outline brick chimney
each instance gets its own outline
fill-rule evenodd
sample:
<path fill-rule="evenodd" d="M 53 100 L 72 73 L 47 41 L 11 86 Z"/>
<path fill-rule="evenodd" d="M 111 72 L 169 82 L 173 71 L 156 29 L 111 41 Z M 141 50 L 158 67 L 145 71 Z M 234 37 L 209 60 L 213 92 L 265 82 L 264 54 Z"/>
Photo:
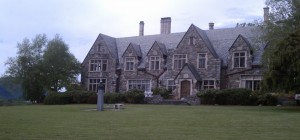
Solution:
<path fill-rule="evenodd" d="M 214 23 L 212 22 L 210 23 L 209 24 L 209 30 L 213 30 L 214 28 Z"/>
<path fill-rule="evenodd" d="M 161 34 L 170 34 L 171 32 L 171 17 L 165 17 L 160 19 L 162 20 L 160 21 L 161 23 Z"/>
<path fill-rule="evenodd" d="M 264 13 L 264 21 L 265 23 L 269 21 L 269 7 L 265 7 L 264 9 L 263 7 Z"/>
<path fill-rule="evenodd" d="M 144 21 L 140 21 L 139 26 L 139 36 L 144 36 Z"/>

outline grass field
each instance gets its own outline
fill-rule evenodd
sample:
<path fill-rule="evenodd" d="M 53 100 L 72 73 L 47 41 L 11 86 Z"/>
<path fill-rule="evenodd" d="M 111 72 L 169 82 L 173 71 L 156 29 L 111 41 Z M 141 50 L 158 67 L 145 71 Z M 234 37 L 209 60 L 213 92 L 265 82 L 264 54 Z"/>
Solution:
<path fill-rule="evenodd" d="M 197 140 L 201 139 L 206 140 L 215 139 L 226 140 L 245 140 L 249 139 L 256 140 L 300 140 L 300 107 L 268 107 L 256 106 L 252 107 L 242 106 L 183 106 L 161 105 L 125 105 L 126 109 L 119 111 L 105 111 L 101 112 L 84 110 L 97 107 L 94 105 L 59 105 L 55 106 L 39 105 L 25 105 L 23 106 L 8 106 L 0 107 L 0 140 L 11 140 L 32 139 L 37 140 L 44 139 L 49 140 L 53 139 L 72 140 L 80 139 L 93 140 L 97 139 L 110 140 L 118 139 L 125 140 L 193 140 Z"/>

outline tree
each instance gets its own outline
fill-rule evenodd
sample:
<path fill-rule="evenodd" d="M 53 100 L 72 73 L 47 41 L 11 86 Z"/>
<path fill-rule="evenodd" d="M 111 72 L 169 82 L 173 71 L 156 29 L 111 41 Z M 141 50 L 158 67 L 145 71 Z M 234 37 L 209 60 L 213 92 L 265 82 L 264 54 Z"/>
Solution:
<path fill-rule="evenodd" d="M 74 80 L 80 69 L 80 64 L 76 58 L 69 52 L 67 45 L 57 34 L 53 40 L 48 41 L 46 35 L 38 35 L 31 41 L 25 38 L 22 43 L 18 43 L 17 48 L 18 48 L 18 52 L 16 57 L 12 57 L 7 59 L 6 65 L 8 65 L 8 69 L 6 71 L 7 76 L 14 77 L 22 86 L 23 96 L 28 100 L 38 103 L 42 101 L 46 90 L 52 90 L 57 91 L 64 86 L 66 86 Z"/>
<path fill-rule="evenodd" d="M 40 74 L 41 74 L 40 64 L 42 56 L 42 51 L 43 47 L 45 47 L 47 40 L 46 35 L 37 35 L 31 42 L 29 39 L 25 38 L 22 43 L 18 43 L 17 47 L 18 49 L 17 56 L 13 58 L 12 57 L 7 59 L 6 65 L 10 66 L 6 69 L 6 74 L 17 79 L 16 83 L 17 82 L 21 83 L 23 91 L 23 94 L 24 98 L 33 102 L 40 102 L 43 94 L 44 93 L 43 88 L 41 81 L 42 81 Z"/>
<path fill-rule="evenodd" d="M 80 63 L 74 56 L 74 55 L 69 52 L 69 49 L 67 45 L 59 35 L 56 35 L 55 38 L 49 41 L 46 49 L 43 56 L 43 74 L 45 78 L 45 85 L 48 90 L 57 91 L 64 87 L 66 87 L 70 84 L 76 81 L 76 76 L 77 78 L 78 73 L 80 73 Z"/>
<path fill-rule="evenodd" d="M 285 92 L 299 90 L 300 58 L 299 59 L 300 49 L 300 40 L 299 42 L 300 34 L 300 0 L 267 0 L 266 3 L 271 9 L 270 16 L 270 20 L 263 25 L 262 27 L 264 35 L 263 36 L 263 40 L 268 43 L 263 56 L 263 64 L 265 72 L 264 76 L 263 85 L 263 90 L 272 91 L 283 91 Z"/>

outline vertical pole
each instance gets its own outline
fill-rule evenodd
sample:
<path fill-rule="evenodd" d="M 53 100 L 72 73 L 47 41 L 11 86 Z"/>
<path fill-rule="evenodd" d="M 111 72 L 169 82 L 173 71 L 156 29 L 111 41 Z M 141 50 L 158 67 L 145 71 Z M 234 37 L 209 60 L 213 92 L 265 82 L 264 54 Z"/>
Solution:
<path fill-rule="evenodd" d="M 97 94 L 97 111 L 103 111 L 104 97 L 104 83 L 103 85 L 102 81 L 100 81 Z"/>

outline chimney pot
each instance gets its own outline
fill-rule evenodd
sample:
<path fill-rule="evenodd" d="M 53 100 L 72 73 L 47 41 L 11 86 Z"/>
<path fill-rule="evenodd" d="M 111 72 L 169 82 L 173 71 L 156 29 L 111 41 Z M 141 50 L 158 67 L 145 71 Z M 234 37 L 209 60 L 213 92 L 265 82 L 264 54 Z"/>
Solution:
<path fill-rule="evenodd" d="M 140 24 L 139 28 L 140 26 L 139 31 L 139 36 L 144 36 L 144 21 L 140 21 L 139 26 Z"/>
<path fill-rule="evenodd" d="M 161 18 L 161 22 L 160 20 L 161 24 L 161 34 L 170 34 L 171 32 L 171 17 L 164 17 L 166 18 Z"/>
<path fill-rule="evenodd" d="M 209 30 L 213 30 L 214 28 L 214 23 L 212 22 L 210 23 L 209 24 Z"/>

